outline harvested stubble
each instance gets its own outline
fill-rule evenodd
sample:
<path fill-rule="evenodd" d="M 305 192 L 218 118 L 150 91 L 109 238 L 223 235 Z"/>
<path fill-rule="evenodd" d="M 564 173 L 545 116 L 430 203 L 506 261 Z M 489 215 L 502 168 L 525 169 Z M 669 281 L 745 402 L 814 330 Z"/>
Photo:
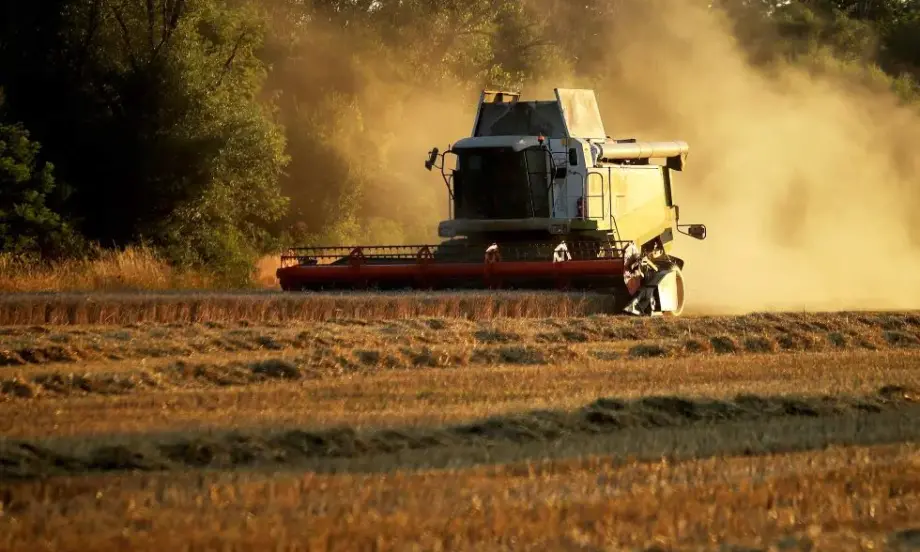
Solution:
<path fill-rule="evenodd" d="M 0 440 L 0 479 L 10 480 L 60 474 L 120 470 L 156 470 L 212 467 L 224 469 L 251 465 L 294 464 L 308 460 L 371 457 L 401 452 L 466 447 L 488 448 L 504 444 L 521 444 L 552 441 L 581 436 L 600 436 L 630 429 L 655 429 L 730 424 L 751 424 L 798 418 L 828 418 L 899 414 L 902 420 L 888 419 L 891 429 L 916 428 L 920 418 L 920 392 L 903 386 L 887 385 L 869 396 L 772 396 L 740 395 L 728 400 L 671 396 L 651 396 L 634 399 L 602 398 L 574 411 L 539 410 L 495 417 L 464 424 L 439 428 L 411 427 L 360 431 L 347 427 L 318 431 L 291 430 L 280 432 L 236 432 L 206 435 L 193 433 L 174 436 L 146 435 L 142 444 L 126 445 L 115 440 L 97 439 L 89 446 L 83 441 L 61 441 L 47 446 L 37 441 Z M 920 437 L 920 430 L 908 435 L 896 430 L 894 438 Z"/>
<path fill-rule="evenodd" d="M 920 506 L 920 481 L 915 444 L 867 447 L 835 447 L 792 454 L 694 460 L 590 458 L 557 462 L 527 462 L 505 466 L 411 473 L 326 475 L 253 471 L 115 474 L 85 476 L 16 483 L 4 495 L 7 515 L 0 518 L 0 549 L 30 551 L 45 547 L 56 550 L 197 550 L 218 548 L 236 550 L 407 550 L 407 542 L 426 550 L 551 550 L 698 551 L 916 550 L 920 535 L 916 514 Z"/>
<path fill-rule="evenodd" d="M 639 319 L 611 316 L 527 319 L 502 318 L 485 321 L 439 318 L 412 318 L 400 320 L 372 320 L 340 319 L 310 323 L 276 323 L 269 325 L 207 323 L 203 324 L 130 324 L 116 329 L 106 326 L 24 326 L 0 328 L 0 367 L 175 357 L 254 352 L 297 352 L 297 365 L 308 364 L 316 368 L 345 371 L 499 363 L 534 365 L 593 360 L 607 361 L 653 357 L 681 357 L 691 355 L 786 354 L 806 351 L 907 350 L 920 349 L 920 315 L 907 313 L 768 314 L 674 319 Z"/>
<path fill-rule="evenodd" d="M 668 320 L 607 317 L 474 320 L 445 316 L 372 321 L 341 317 L 304 324 L 275 321 L 259 324 L 229 318 L 218 322 L 55 327 L 22 325 L 0 329 L 0 359 L 3 382 L 22 382 L 40 398 L 0 400 L 0 433 L 19 437 L 0 441 L 0 548 L 12 550 L 214 548 L 403 549 L 410 540 L 435 549 L 573 549 L 633 546 L 712 545 L 712 539 L 766 549 L 843 549 L 912 542 L 911 515 L 920 505 L 916 448 L 878 445 L 920 440 L 920 406 L 917 402 L 920 317 L 914 313 L 841 313 L 833 314 L 772 314 Z M 526 464 L 475 469 L 469 466 L 522 461 Z M 851 444 L 872 445 L 872 449 L 826 449 Z M 783 452 L 804 450 L 800 461 Z M 568 460 L 602 454 L 604 459 Z"/>
<path fill-rule="evenodd" d="M 400 321 L 331 321 L 304 326 L 228 327 L 214 324 L 183 326 L 136 325 L 115 330 L 106 327 L 80 328 L 19 327 L 0 330 L 0 367 L 7 367 L 0 376 L 0 400 L 55 399 L 70 397 L 238 388 L 282 382 L 297 388 L 306 381 L 430 368 L 471 370 L 492 366 L 522 367 L 543 366 L 575 366 L 599 362 L 604 364 L 663 357 L 670 359 L 719 356 L 760 355 L 772 350 L 773 359 L 805 352 L 822 351 L 858 362 L 871 351 L 917 350 L 920 318 L 910 313 L 873 315 L 757 315 L 686 320 L 640 320 L 611 317 L 475 322 L 461 320 L 419 319 Z M 753 364 L 773 365 L 765 359 L 748 361 L 745 369 L 752 374 L 760 372 Z M 671 363 L 670 370 L 684 369 Z"/>
<path fill-rule="evenodd" d="M 70 293 L 60 294 L 11 294 L 0 297 L 0 326 L 27 325 L 80 325 L 89 324 L 120 325 L 136 323 L 180 323 L 229 322 L 272 323 L 321 321 L 340 318 L 403 319 L 422 317 L 457 318 L 484 320 L 503 317 L 528 318 L 584 316 L 614 312 L 614 299 L 606 295 L 581 293 L 525 292 L 483 292 L 348 294 L 310 294 L 270 292 L 204 293 L 157 293 L 91 294 Z"/>
<path fill-rule="evenodd" d="M 825 395 L 865 395 L 887 384 L 920 389 L 920 356 L 908 351 L 865 351 L 763 355 L 703 355 L 680 358 L 652 358 L 599 362 L 571 362 L 541 366 L 504 364 L 402 369 L 322 369 L 281 359 L 273 353 L 263 359 L 249 354 L 191 362 L 115 362 L 89 366 L 78 374 L 66 365 L 36 366 L 12 370 L 35 398 L 0 399 L 0 435 L 24 439 L 56 437 L 86 439 L 115 434 L 137 434 L 242 428 L 282 430 L 310 428 L 317 430 L 346 426 L 364 430 L 386 427 L 441 426 L 538 409 L 569 410 L 607 395 L 633 399 L 666 392 L 685 397 L 707 397 L 728 400 L 739 394 L 760 395 L 810 394 Z M 287 379 L 296 367 L 298 379 Z M 266 363 L 275 377 L 268 378 Z"/>
<path fill-rule="evenodd" d="M 311 354 L 289 358 L 270 357 L 253 360 L 242 359 L 212 362 L 177 361 L 157 366 L 124 366 L 80 372 L 55 367 L 35 373 L 24 372 L 0 376 L 0 401 L 19 399 L 57 399 L 71 397 L 126 395 L 153 391 L 172 392 L 212 389 L 250 388 L 254 385 L 283 382 L 293 385 L 307 381 L 337 378 L 346 375 L 359 376 L 428 368 L 472 370 L 489 367 L 569 366 L 580 361 L 585 363 L 590 357 L 570 348 L 485 346 L 472 350 L 461 348 L 428 349 L 396 348 L 384 355 L 376 351 L 359 350 L 351 357 L 322 348 L 313 350 Z M 657 345 L 640 345 L 632 348 L 621 360 L 630 361 L 666 356 L 664 347 Z M 620 359 L 600 360 L 607 365 Z M 708 356 L 708 353 L 692 353 L 696 356 Z"/>

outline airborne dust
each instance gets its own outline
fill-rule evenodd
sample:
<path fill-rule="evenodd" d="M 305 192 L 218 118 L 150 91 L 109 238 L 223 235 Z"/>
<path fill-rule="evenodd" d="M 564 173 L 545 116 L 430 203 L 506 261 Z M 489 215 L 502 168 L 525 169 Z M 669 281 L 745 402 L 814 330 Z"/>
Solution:
<path fill-rule="evenodd" d="M 898 106 L 893 93 L 858 85 L 855 78 L 813 76 L 793 67 L 758 68 L 747 61 L 725 20 L 697 5 L 668 1 L 666 10 L 649 1 L 621 11 L 617 24 L 609 30 L 609 46 L 596 54 L 597 74 L 589 81 L 562 74 L 525 87 L 525 96 L 551 96 L 553 87 L 592 87 L 597 93 L 607 133 L 616 138 L 636 137 L 642 140 L 687 140 L 691 149 L 686 171 L 677 175 L 674 192 L 684 223 L 706 223 L 710 233 L 704 242 L 678 235 L 676 254 L 686 259 L 687 313 L 731 313 L 758 310 L 814 310 L 920 308 L 920 220 L 913 215 L 920 207 L 920 157 L 912 150 L 920 141 L 920 113 Z M 359 76 L 362 101 L 362 128 L 388 131 L 387 148 L 375 148 L 375 157 L 352 155 L 354 162 L 376 172 L 376 184 L 362 200 L 405 226 L 431 230 L 392 238 L 405 241 L 436 240 L 436 223 L 447 215 L 447 195 L 439 175 L 423 170 L 424 155 L 431 146 L 444 147 L 469 133 L 475 110 L 474 92 L 437 84 L 423 91 L 399 84 L 399 77 L 365 73 Z M 340 147 L 351 152 L 358 136 L 349 141 L 345 125 Z"/>
<path fill-rule="evenodd" d="M 688 311 L 735 312 L 762 310 L 920 308 L 920 222 L 915 214 L 920 206 L 920 157 L 913 150 L 920 141 L 920 113 L 897 107 L 894 95 L 880 91 L 871 92 L 843 80 L 813 78 L 791 67 L 775 68 L 768 74 L 748 63 L 724 21 L 700 8 L 674 2 L 668 10 L 645 9 L 640 13 L 623 13 L 622 24 L 613 31 L 608 56 L 600 66 L 613 68 L 616 73 L 597 94 L 609 135 L 687 140 L 691 148 L 686 171 L 678 176 L 674 200 L 680 204 L 683 222 L 704 222 L 711 233 L 703 243 L 681 236 L 676 253 L 686 259 Z"/>

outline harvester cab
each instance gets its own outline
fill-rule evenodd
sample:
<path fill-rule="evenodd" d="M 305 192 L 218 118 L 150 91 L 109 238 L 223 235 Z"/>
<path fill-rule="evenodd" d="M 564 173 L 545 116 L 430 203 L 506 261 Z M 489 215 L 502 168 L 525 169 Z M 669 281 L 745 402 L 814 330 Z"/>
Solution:
<path fill-rule="evenodd" d="M 517 288 L 604 289 L 623 296 L 623 310 L 635 314 L 680 314 L 684 305 L 683 261 L 673 255 L 675 231 L 704 240 L 707 228 L 700 224 L 679 225 L 679 208 L 673 201 L 674 173 L 684 170 L 689 149 L 687 142 L 641 142 L 635 139 L 614 140 L 607 136 L 593 90 L 555 89 L 555 99 L 523 101 L 517 92 L 482 91 L 470 136 L 458 141 L 443 152 L 433 147 L 424 163 L 427 170 L 439 169 L 448 191 L 449 218 L 439 223 L 438 234 L 447 240 L 439 245 L 332 248 L 289 251 L 278 273 L 283 289 L 310 289 L 334 287 Z"/>
<path fill-rule="evenodd" d="M 429 152 L 426 169 L 440 168 L 450 196 L 450 220 L 441 221 L 438 234 L 443 238 L 465 238 L 471 240 L 527 241 L 555 235 L 578 240 L 595 239 L 633 242 L 647 250 L 656 246 L 670 252 L 674 229 L 700 239 L 706 238 L 704 225 L 677 225 L 679 210 L 672 200 L 673 171 L 683 171 L 689 150 L 687 142 L 640 142 L 634 139 L 612 140 L 606 133 L 593 90 L 555 89 L 555 100 L 522 101 L 517 93 L 485 90 L 481 95 L 471 136 L 460 140 L 443 153 L 436 148 Z"/>

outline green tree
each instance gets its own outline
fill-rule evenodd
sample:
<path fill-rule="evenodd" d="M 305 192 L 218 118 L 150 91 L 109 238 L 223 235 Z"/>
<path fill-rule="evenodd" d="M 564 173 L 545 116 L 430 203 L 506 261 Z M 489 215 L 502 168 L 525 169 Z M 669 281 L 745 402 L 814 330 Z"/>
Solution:
<path fill-rule="evenodd" d="M 70 253 L 80 253 L 81 242 L 61 217 L 47 205 L 49 197 L 55 190 L 53 167 L 50 163 L 39 161 L 40 145 L 30 139 L 29 134 L 20 124 L 11 124 L 0 122 L 0 252 L 19 254 L 37 253 L 46 256 L 60 256 Z"/>
<path fill-rule="evenodd" d="M 217 0 L 51 0 L 5 8 L 8 18 L 0 29 L 0 76 L 17 115 L 42 143 L 45 151 L 56 162 L 57 174 L 75 188 L 65 210 L 88 238 L 105 244 L 126 245 L 144 240 L 163 248 L 177 262 L 207 265 L 243 279 L 253 256 L 272 246 L 268 227 L 283 214 L 286 202 L 277 184 L 286 160 L 283 132 L 260 93 L 267 69 L 257 55 L 264 36 L 263 15 L 252 3 Z"/>
<path fill-rule="evenodd" d="M 767 65 L 779 57 L 814 70 L 838 75 L 842 78 L 861 81 L 868 85 L 893 88 L 904 100 L 914 101 L 920 98 L 916 82 L 920 76 L 920 12 L 920 0 L 715 0 L 712 5 L 728 14 L 735 25 L 736 35 L 748 50 L 752 58 Z"/>

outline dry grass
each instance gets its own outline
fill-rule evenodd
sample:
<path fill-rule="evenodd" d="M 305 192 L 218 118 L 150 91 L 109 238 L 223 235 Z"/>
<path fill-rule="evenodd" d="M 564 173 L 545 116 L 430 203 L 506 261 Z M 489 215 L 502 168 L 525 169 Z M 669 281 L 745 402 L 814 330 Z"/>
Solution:
<path fill-rule="evenodd" d="M 583 318 L 497 319 L 478 321 L 450 318 L 414 318 L 394 320 L 337 319 L 309 324 L 292 322 L 254 325 L 249 322 L 190 324 L 131 324 L 116 328 L 105 326 L 58 327 L 51 325 L 0 328 L 0 366 L 179 357 L 221 353 L 270 352 L 297 353 L 303 363 L 338 370 L 451 366 L 500 363 L 545 365 L 565 361 L 694 356 L 701 354 L 766 354 L 831 351 L 920 350 L 920 314 L 906 313 L 771 314 L 677 319 L 638 319 L 614 316 L 595 316 Z"/>
<path fill-rule="evenodd" d="M 171 323 L 14 325 L 0 328 L 0 537 L 0 549 L 381 549 L 564 549 L 708 549 L 720 542 L 759 550 L 862 549 L 910 545 L 919 526 L 920 472 L 914 445 L 892 445 L 920 440 L 920 315 L 909 313 L 764 314 L 744 316 L 643 319 L 603 316 L 555 318 L 526 310 L 532 318 L 475 319 L 468 311 L 445 315 L 441 296 L 440 316 L 411 318 L 403 311 L 360 307 L 378 320 L 302 308 L 320 321 L 304 323 L 275 311 L 251 311 L 197 324 L 160 310 Z M 403 304 L 418 310 L 417 296 Z"/>
<path fill-rule="evenodd" d="M 440 293 L 412 292 L 376 294 L 324 293 L 315 294 L 281 293 L 273 270 L 279 265 L 276 255 L 257 260 L 247 289 L 233 292 L 221 291 L 218 275 L 199 271 L 177 270 L 147 247 L 130 247 L 123 250 L 98 250 L 92 259 L 79 259 L 56 262 L 23 260 L 7 254 L 0 254 L 0 308 L 0 326 L 47 324 L 59 325 L 156 323 L 234 322 L 245 320 L 255 323 L 323 320 L 342 317 L 409 318 L 421 316 L 487 319 L 498 316 L 523 317 L 558 316 L 579 316 L 612 312 L 614 299 L 591 294 L 458 292 Z"/>
<path fill-rule="evenodd" d="M 181 292 L 159 291 L 127 293 L 58 293 L 50 294 L 10 293 L 0 296 L 0 326 L 75 325 L 186 324 L 202 323 L 231 324 L 244 323 L 262 325 L 330 321 L 445 319 L 485 321 L 501 318 L 578 318 L 618 314 L 613 296 L 598 293 L 520 292 L 511 291 L 342 293 L 300 293 L 263 290 L 227 292 Z M 854 313 L 818 314 L 812 317 L 819 325 L 821 316 L 847 317 L 856 320 L 861 316 L 880 316 L 886 313 Z M 756 334 L 741 346 L 757 347 Z M 709 317 L 684 315 L 687 320 Z M 773 313 L 777 320 L 787 315 Z M 920 319 L 920 314 L 913 314 L 913 320 Z"/>
<path fill-rule="evenodd" d="M 123 250 L 98 250 L 91 259 L 78 259 L 59 261 L 44 261 L 24 260 L 9 254 L 0 254 L 0 293 L 46 292 L 103 291 L 191 289 L 209 289 L 214 287 L 214 276 L 198 272 L 176 270 L 149 248 L 143 247 L 129 247 Z"/>
<path fill-rule="evenodd" d="M 4 516 L 0 518 L 0 547 L 6 550 L 152 550 L 156 549 L 313 550 L 497 549 L 532 550 L 871 550 L 906 550 L 918 540 L 920 501 L 920 450 L 914 444 L 863 448 L 854 447 L 758 457 L 647 461 L 596 457 L 550 463 L 526 462 L 501 467 L 372 475 L 267 474 L 248 472 L 82 477 L 11 485 L 3 492 Z"/>
<path fill-rule="evenodd" d="M 631 399 L 664 394 L 729 399 L 739 394 L 867 394 L 887 384 L 920 388 L 920 357 L 909 352 L 858 352 L 760 356 L 705 356 L 680 359 L 648 359 L 563 364 L 546 366 L 482 365 L 456 369 L 417 369 L 331 374 L 315 379 L 269 379 L 257 383 L 220 385 L 191 372 L 167 382 L 154 365 L 146 368 L 151 386 L 125 390 L 103 378 L 96 380 L 57 369 L 34 368 L 44 374 L 57 374 L 65 383 L 85 377 L 101 388 L 95 392 L 77 386 L 45 391 L 32 399 L 12 398 L 0 402 L 0 435 L 23 438 L 40 438 L 53 436 L 98 437 L 114 434 L 244 428 L 309 429 L 314 430 L 344 426 L 370 430 L 384 427 L 439 426 L 536 409 L 575 409 L 600 397 Z M 119 363 L 101 373 L 118 374 L 120 382 L 129 381 L 137 365 Z M 169 371 L 174 370 L 169 360 L 159 366 Z M 119 394 L 99 393 L 107 388 Z M 220 373 L 214 364 L 209 370 Z"/>
<path fill-rule="evenodd" d="M 890 340 L 888 334 L 916 336 L 915 317 L 909 314 L 830 316 L 796 314 L 677 320 L 640 320 L 617 318 L 472 321 L 431 319 L 381 322 L 342 321 L 293 326 L 249 327 L 226 325 L 103 327 L 15 327 L 0 331 L 0 432 L 21 436 L 139 432 L 200 427 L 345 424 L 351 426 L 439 424 L 536 408 L 575 408 L 600 396 L 633 397 L 660 393 L 718 397 L 741 393 L 863 393 L 887 384 L 920 386 L 917 349 L 906 339 Z M 775 345 L 776 353 L 745 348 L 746 334 Z M 707 334 L 738 345 L 731 354 L 712 347 Z M 828 336 L 846 335 L 845 344 Z"/>
<path fill-rule="evenodd" d="M 159 470 L 191 468 L 232 468 L 246 466 L 295 465 L 306 460 L 373 457 L 408 451 L 426 451 L 439 449 L 490 448 L 509 444 L 561 441 L 580 436 L 601 436 L 632 429 L 689 428 L 726 424 L 741 424 L 748 430 L 786 419 L 857 418 L 889 414 L 884 425 L 895 434 L 870 433 L 874 442 L 920 438 L 920 391 L 900 386 L 887 385 L 867 396 L 824 396 L 790 395 L 782 396 L 738 395 L 731 399 L 689 398 L 677 396 L 653 396 L 634 399 L 600 398 L 577 410 L 540 410 L 497 416 L 454 426 L 393 428 L 359 431 L 347 426 L 318 431 L 235 431 L 230 433 L 165 435 L 147 434 L 142 441 L 105 438 L 60 441 L 47 446 L 38 441 L 0 441 L 0 476 L 7 480 L 92 471 Z M 786 437 L 776 448 L 800 448 L 803 441 L 814 441 L 809 431 Z M 631 448 L 625 452 L 645 456 L 648 451 Z M 760 451 L 774 451 L 768 446 L 759 446 Z M 823 438 L 830 432 L 822 426 Z M 733 448 L 730 440 L 723 445 Z"/>
<path fill-rule="evenodd" d="M 289 293 L 266 291 L 234 292 L 90 294 L 71 293 L 47 295 L 25 294 L 9 294 L 0 298 L 0 326 L 25 325 L 123 325 L 137 323 L 234 323 L 242 321 L 258 324 L 290 322 L 306 322 L 336 319 L 408 319 L 423 317 L 462 318 L 487 320 L 498 317 L 528 318 L 586 316 L 613 312 L 613 297 L 582 293 L 561 294 L 557 293 L 469 292 L 430 293 L 418 292 L 368 294 L 354 293 Z"/>

